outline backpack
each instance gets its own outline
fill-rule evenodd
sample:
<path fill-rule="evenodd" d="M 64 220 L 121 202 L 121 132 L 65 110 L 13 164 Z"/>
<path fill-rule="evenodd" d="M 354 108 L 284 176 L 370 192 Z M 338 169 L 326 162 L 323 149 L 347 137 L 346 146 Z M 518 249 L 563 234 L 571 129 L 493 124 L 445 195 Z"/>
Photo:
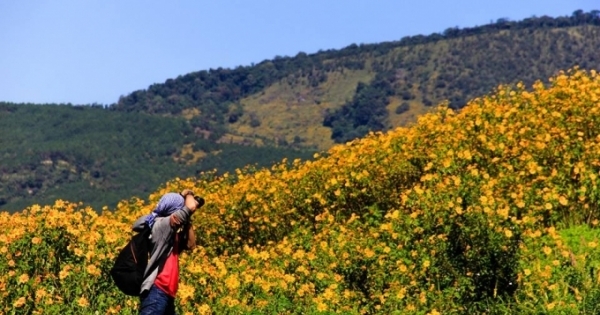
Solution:
<path fill-rule="evenodd" d="M 147 267 L 152 246 L 150 238 L 152 229 L 146 226 L 143 230 L 133 236 L 126 246 L 122 248 L 117 257 L 113 266 L 110 271 L 110 274 L 117 287 L 124 293 L 131 296 L 140 296 L 141 287 L 145 277 L 145 271 Z"/>

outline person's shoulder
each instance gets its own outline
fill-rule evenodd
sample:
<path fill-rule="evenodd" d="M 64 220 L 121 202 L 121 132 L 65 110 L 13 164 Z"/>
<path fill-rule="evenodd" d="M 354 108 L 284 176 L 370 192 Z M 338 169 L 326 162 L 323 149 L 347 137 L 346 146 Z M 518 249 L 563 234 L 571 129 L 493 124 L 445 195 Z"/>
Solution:
<path fill-rule="evenodd" d="M 169 193 L 164 194 L 162 198 L 173 200 L 181 201 L 185 199 L 184 198 L 181 194 L 173 192 L 169 192 Z"/>
<path fill-rule="evenodd" d="M 132 230 L 138 232 L 142 231 L 146 225 L 146 220 L 148 216 L 149 215 L 145 215 L 141 217 L 140 217 L 134 222 L 132 226 Z"/>

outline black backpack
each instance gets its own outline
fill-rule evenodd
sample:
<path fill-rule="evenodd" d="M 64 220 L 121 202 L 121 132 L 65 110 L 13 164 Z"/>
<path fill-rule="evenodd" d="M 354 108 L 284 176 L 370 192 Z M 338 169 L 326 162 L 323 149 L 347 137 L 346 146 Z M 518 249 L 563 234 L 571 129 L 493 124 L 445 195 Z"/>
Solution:
<path fill-rule="evenodd" d="M 145 271 L 147 267 L 152 246 L 150 238 L 151 234 L 151 228 L 146 227 L 141 231 L 134 235 L 125 247 L 121 249 L 110 272 L 112 278 L 118 288 L 124 293 L 131 296 L 140 296 L 141 286 L 145 277 Z"/>

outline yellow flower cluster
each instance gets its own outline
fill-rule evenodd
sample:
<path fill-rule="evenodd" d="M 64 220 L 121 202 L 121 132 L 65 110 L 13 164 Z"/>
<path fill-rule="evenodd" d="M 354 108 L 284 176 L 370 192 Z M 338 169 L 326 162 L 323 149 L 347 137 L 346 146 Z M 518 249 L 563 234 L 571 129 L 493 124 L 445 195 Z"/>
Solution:
<path fill-rule="evenodd" d="M 135 314 L 139 302 L 118 292 L 107 274 L 118 251 L 131 236 L 130 225 L 137 217 L 149 213 L 163 193 L 190 188 L 203 196 L 208 203 L 193 216 L 199 247 L 181 257 L 180 311 L 185 314 L 303 313 L 380 314 L 404 313 L 440 314 L 493 309 L 497 313 L 586 313 L 600 293 L 598 234 L 593 228 L 598 225 L 600 194 L 597 181 L 600 169 L 600 78 L 596 72 L 574 69 L 551 78 L 549 86 L 537 81 L 528 91 L 521 83 L 513 87 L 502 86 L 489 95 L 473 100 L 458 113 L 442 106 L 435 112 L 422 116 L 414 126 L 376 134 L 335 147 L 309 161 L 283 161 L 269 168 L 257 169 L 250 167 L 220 176 L 210 172 L 195 178 L 172 180 L 145 201 L 140 199 L 123 200 L 113 211 L 98 212 L 60 199 L 53 205 L 31 207 L 13 215 L 0 214 L 0 295 L 0 313 L 84 313 Z"/>

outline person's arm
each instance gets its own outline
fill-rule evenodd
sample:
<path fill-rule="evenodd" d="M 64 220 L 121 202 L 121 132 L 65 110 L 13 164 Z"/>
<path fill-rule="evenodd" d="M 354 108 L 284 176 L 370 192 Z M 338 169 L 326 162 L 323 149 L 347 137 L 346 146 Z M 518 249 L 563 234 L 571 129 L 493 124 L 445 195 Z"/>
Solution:
<path fill-rule="evenodd" d="M 191 215 L 196 210 L 197 204 L 194 198 L 193 194 L 189 194 L 185 197 L 184 206 L 174 212 L 168 217 L 161 217 L 157 218 L 152 229 L 152 238 L 154 243 L 154 247 L 151 255 L 157 257 L 150 257 L 158 260 L 161 256 L 171 245 L 171 238 L 181 226 L 191 226 Z"/>
<path fill-rule="evenodd" d="M 178 210 L 170 215 L 170 223 L 172 228 L 176 228 L 190 224 L 191 216 L 195 211 L 198 205 L 197 201 L 194 198 L 194 194 L 190 193 L 185 195 L 184 206 L 182 209 Z"/>
<path fill-rule="evenodd" d="M 193 193 L 187 193 L 184 197 L 184 203 L 183 207 L 177 210 L 167 217 L 163 218 L 157 218 L 153 228 L 153 237 L 155 242 L 167 241 L 176 230 L 180 227 L 190 224 L 191 215 L 195 210 L 197 205 L 194 199 Z"/>
<path fill-rule="evenodd" d="M 189 225 L 184 226 L 183 230 L 180 232 L 181 246 L 181 251 L 187 250 L 192 251 L 196 246 L 196 239 L 194 230 L 192 224 L 187 224 Z"/>
<path fill-rule="evenodd" d="M 136 220 L 132 226 L 132 230 L 136 232 L 141 232 L 144 228 L 146 225 L 146 217 L 148 216 L 142 216 Z"/>
<path fill-rule="evenodd" d="M 184 202 L 185 202 L 184 210 L 185 209 L 189 210 L 190 214 L 187 221 L 182 220 L 180 216 L 176 214 L 171 216 L 170 221 L 172 228 L 176 229 L 183 226 L 180 236 L 181 243 L 180 248 L 181 251 L 188 250 L 193 250 L 196 246 L 196 239 L 192 224 L 191 223 L 191 214 L 195 213 L 196 208 L 200 206 L 191 192 L 188 194 L 181 193 L 185 198 Z"/>

